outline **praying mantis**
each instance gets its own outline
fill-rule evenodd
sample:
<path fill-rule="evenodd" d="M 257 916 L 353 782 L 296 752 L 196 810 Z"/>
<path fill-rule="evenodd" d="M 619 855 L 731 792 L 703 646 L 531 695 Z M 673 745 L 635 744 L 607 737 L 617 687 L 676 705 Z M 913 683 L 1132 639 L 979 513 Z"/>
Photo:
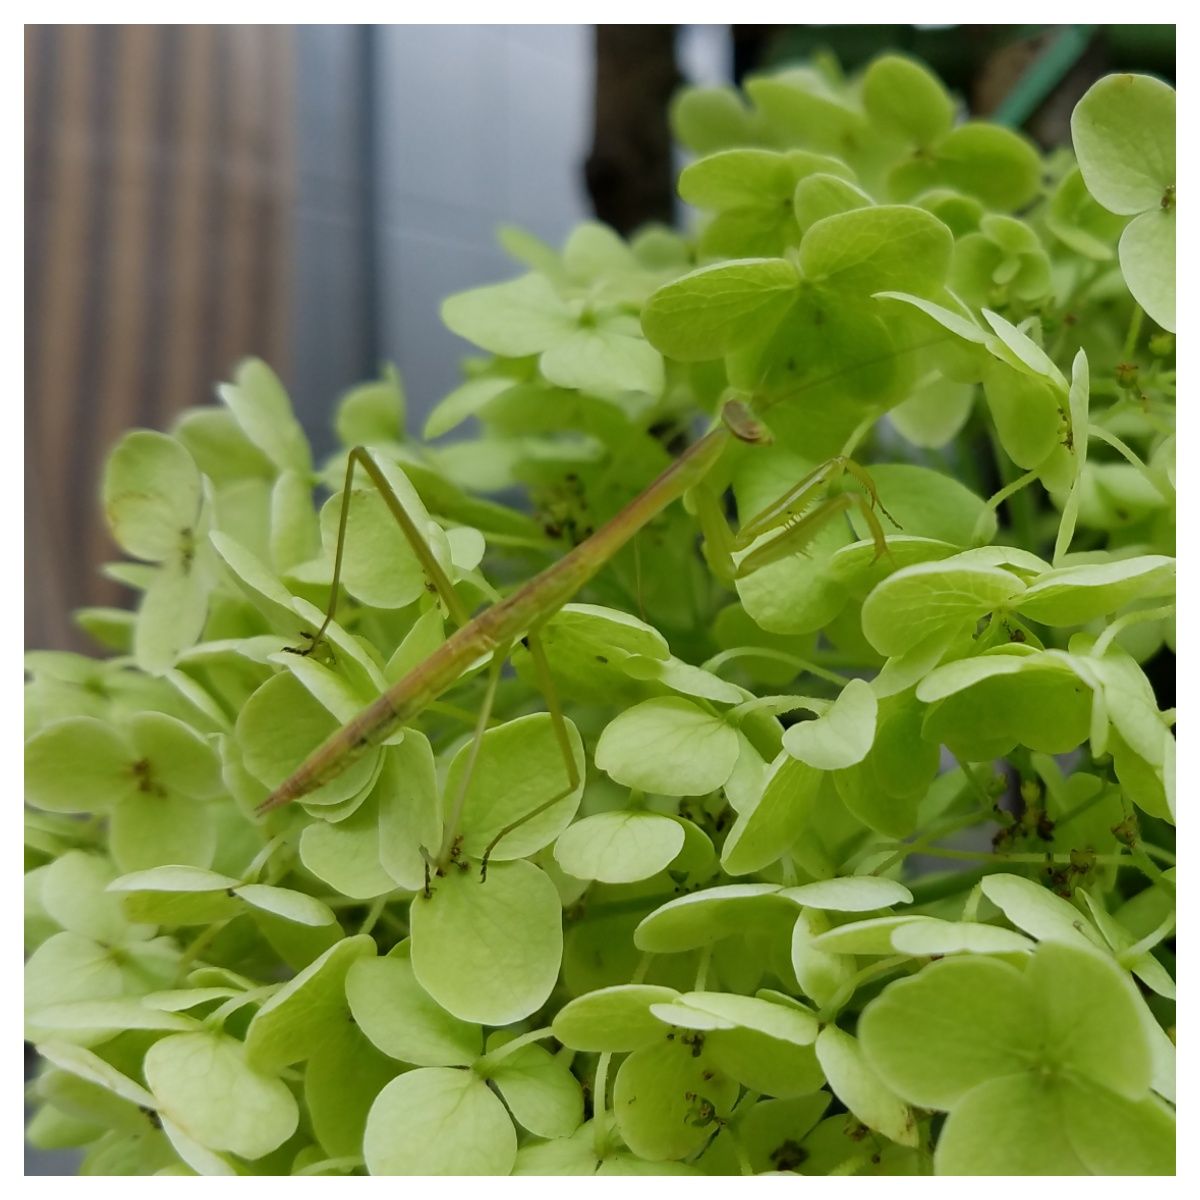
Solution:
<path fill-rule="evenodd" d="M 828 461 L 795 484 L 786 494 L 732 534 L 704 481 L 734 440 L 753 445 L 769 442 L 771 437 L 740 397 L 724 401 L 720 420 L 607 523 L 509 596 L 471 617 L 425 540 L 366 448 L 357 446 L 349 454 L 342 500 L 329 606 L 321 628 L 293 653 L 308 654 L 319 644 L 336 611 L 351 492 L 356 467 L 362 468 L 389 508 L 457 629 L 444 643 L 319 746 L 256 809 L 260 816 L 295 801 L 341 773 L 357 756 L 388 738 L 399 727 L 415 718 L 481 660 L 487 663 L 487 681 L 465 770 L 447 816 L 442 844 L 435 852 L 423 847 L 427 871 L 443 872 L 456 854 L 456 833 L 505 660 L 518 641 L 528 649 L 539 686 L 545 696 L 565 768 L 565 789 L 494 835 L 481 859 L 481 877 L 486 879 L 488 857 L 504 837 L 575 790 L 581 781 L 538 630 L 649 522 L 673 502 L 685 497 L 699 516 L 707 557 L 723 579 L 741 578 L 803 548 L 835 515 L 857 506 L 870 529 L 878 557 L 888 549 L 875 509 L 885 512 L 868 473 L 844 455 Z M 822 496 L 829 485 L 842 473 L 852 475 L 865 489 Z M 750 550 L 735 566 L 733 554 Z"/>

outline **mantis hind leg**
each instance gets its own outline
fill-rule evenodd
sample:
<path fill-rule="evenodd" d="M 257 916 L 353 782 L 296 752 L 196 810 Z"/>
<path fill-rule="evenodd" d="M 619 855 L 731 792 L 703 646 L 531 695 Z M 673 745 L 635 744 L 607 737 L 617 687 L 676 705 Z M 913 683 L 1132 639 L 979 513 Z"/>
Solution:
<path fill-rule="evenodd" d="M 480 872 L 481 882 L 485 881 L 490 858 L 501 840 L 532 819 L 569 796 L 579 787 L 581 780 L 564 715 L 560 706 L 544 649 L 537 633 L 532 631 L 523 639 L 529 651 L 540 688 L 545 698 L 557 744 L 562 754 L 566 776 L 566 786 L 559 792 L 521 817 L 505 826 L 491 839 L 482 856 Z"/>
<path fill-rule="evenodd" d="M 349 453 L 342 495 L 329 604 L 322 624 L 315 635 L 304 634 L 308 643 L 306 647 L 289 648 L 292 653 L 308 655 L 318 646 L 335 615 L 337 609 L 355 468 L 361 466 L 387 506 L 421 565 L 422 569 L 457 625 L 462 626 L 469 621 L 470 615 L 455 591 L 449 578 L 434 555 L 431 547 L 414 522 L 378 465 L 364 446 L 355 446 Z"/>
<path fill-rule="evenodd" d="M 459 825 L 482 745 L 483 736 L 488 726 L 504 662 L 510 650 L 510 644 L 495 649 L 488 668 L 488 680 L 477 716 L 473 738 L 463 774 L 458 787 L 449 817 L 445 824 L 442 843 L 435 861 L 423 846 L 419 848 L 426 865 L 425 891 L 428 895 L 430 888 L 430 870 L 435 867 L 440 871 L 455 857 L 459 841 Z"/>

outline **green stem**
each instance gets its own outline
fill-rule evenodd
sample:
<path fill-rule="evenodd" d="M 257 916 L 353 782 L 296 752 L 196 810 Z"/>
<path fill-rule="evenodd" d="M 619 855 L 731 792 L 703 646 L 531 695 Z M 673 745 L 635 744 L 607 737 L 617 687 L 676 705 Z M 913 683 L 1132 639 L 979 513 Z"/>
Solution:
<path fill-rule="evenodd" d="M 1005 854 L 991 852 L 959 850 L 929 846 L 921 848 L 921 852 L 930 856 L 954 860 L 999 863 L 1045 864 L 1049 862 L 1065 864 L 1072 862 L 1071 855 L 1066 853 L 1054 854 L 1027 853 Z M 1096 855 L 1091 861 L 1107 865 L 1128 865 L 1131 860 L 1131 855 L 1123 853 Z"/>
<path fill-rule="evenodd" d="M 1148 842 L 1144 842 L 1140 844 L 1144 853 L 1165 863 L 1169 866 L 1175 866 L 1177 863 L 1176 855 L 1170 851 Z"/>
<path fill-rule="evenodd" d="M 1029 549 L 1036 549 L 1037 539 L 1034 527 L 1035 513 L 1028 494 L 1018 488 L 1008 497 L 1012 501 L 1007 506 L 1017 544 Z M 1008 486 L 1019 481 L 1015 466 L 1008 457 L 1002 446 L 996 433 L 990 433 L 997 470 L 1003 485 Z"/>
<path fill-rule="evenodd" d="M 373 901 L 358 932 L 360 936 L 370 934 L 383 912 L 389 897 L 385 894 Z"/>
<path fill-rule="evenodd" d="M 818 1019 L 823 1024 L 832 1024 L 843 1007 L 863 984 L 880 975 L 888 972 L 911 961 L 910 957 L 901 955 L 879 960 L 858 971 L 837 990 L 826 1005 L 818 1012 Z"/>
<path fill-rule="evenodd" d="M 734 1149 L 741 1174 L 745 1176 L 750 1176 L 755 1174 L 750 1158 L 737 1132 L 727 1126 L 724 1131 Z"/>
<path fill-rule="evenodd" d="M 1118 962 L 1127 969 L 1143 955 L 1147 953 L 1167 937 L 1175 926 L 1177 917 L 1173 910 L 1157 927 L 1139 941 L 1117 955 Z"/>
<path fill-rule="evenodd" d="M 502 659 L 497 648 L 490 666 L 487 685 L 475 725 L 474 735 L 445 831 L 442 845 L 436 861 L 444 869 L 454 845 L 474 770 L 482 744 L 483 736 L 487 729 L 501 674 Z"/>
<path fill-rule="evenodd" d="M 810 661 L 784 652 L 764 647 L 745 646 L 732 648 L 718 653 L 702 664 L 702 669 L 714 673 L 722 666 L 739 658 L 759 658 L 764 660 L 780 662 L 793 668 L 799 673 L 808 673 L 834 684 L 840 688 L 845 686 L 847 678 Z"/>
<path fill-rule="evenodd" d="M 515 1038 L 476 1060 L 474 1070 L 486 1079 L 489 1071 L 502 1061 L 524 1047 L 553 1036 L 553 1028 L 544 1027 L 526 1033 Z"/>
<path fill-rule="evenodd" d="M 358 1169 L 364 1165 L 364 1160 L 358 1156 L 345 1156 L 341 1157 L 324 1159 L 301 1168 L 293 1172 L 297 1176 L 307 1176 L 318 1175 L 328 1172 L 338 1172 Z"/>
<path fill-rule="evenodd" d="M 872 871 L 872 875 L 881 875 L 911 854 L 924 852 L 927 847 L 937 840 L 961 829 L 972 826 L 980 822 L 982 818 L 980 813 L 973 812 L 948 817 L 936 823 L 920 837 L 912 842 L 904 844 L 886 860 Z M 889 849 L 891 843 L 877 849 Z"/>
<path fill-rule="evenodd" d="M 1144 312 L 1141 306 L 1135 303 L 1122 351 L 1123 360 L 1128 361 L 1132 359 L 1143 324 Z"/>
<path fill-rule="evenodd" d="M 989 874 L 995 873 L 995 863 L 966 871 L 946 874 L 930 879 L 915 881 L 908 886 L 913 898 L 913 907 L 930 904 L 968 890 L 977 885 L 982 878 Z"/>
<path fill-rule="evenodd" d="M 190 964 L 195 961 L 200 953 L 210 944 L 228 924 L 232 918 L 217 922 L 208 927 L 185 948 L 178 962 L 176 969 L 176 981 L 182 980 Z"/>
<path fill-rule="evenodd" d="M 203 1020 L 206 1027 L 216 1030 L 221 1028 L 230 1015 L 246 1005 L 268 996 L 277 990 L 278 985 L 270 985 L 250 990 L 230 998 L 211 1013 Z"/>
<path fill-rule="evenodd" d="M 1094 425 L 1089 430 L 1089 435 L 1107 444 L 1134 466 L 1153 488 L 1171 504 L 1175 503 L 1175 492 L 1170 486 L 1159 479 L 1155 472 L 1151 470 L 1123 440 L 1102 427 Z"/>
<path fill-rule="evenodd" d="M 612 1055 L 610 1051 L 599 1054 L 594 1079 L 593 1102 L 593 1149 L 598 1160 L 604 1159 L 607 1150 L 607 1113 L 606 1102 L 607 1078 Z"/>
<path fill-rule="evenodd" d="M 1146 621 L 1164 619 L 1175 615 L 1175 604 L 1148 609 L 1136 610 L 1113 620 L 1095 642 L 1092 651 L 1092 656 L 1098 658 L 1102 657 L 1111 643 L 1122 630 L 1134 624 Z"/>
<path fill-rule="evenodd" d="M 256 878 L 261 870 L 265 867 L 276 850 L 286 843 L 287 839 L 286 835 L 280 834 L 267 841 L 255 856 L 246 869 L 242 877 L 245 882 Z"/>
<path fill-rule="evenodd" d="M 980 532 L 980 528 L 985 512 L 995 512 L 999 505 L 1031 483 L 1038 479 L 1040 473 L 1035 470 L 1030 470 L 1003 487 L 993 494 L 986 503 L 984 511 L 976 522 L 973 538 Z"/>

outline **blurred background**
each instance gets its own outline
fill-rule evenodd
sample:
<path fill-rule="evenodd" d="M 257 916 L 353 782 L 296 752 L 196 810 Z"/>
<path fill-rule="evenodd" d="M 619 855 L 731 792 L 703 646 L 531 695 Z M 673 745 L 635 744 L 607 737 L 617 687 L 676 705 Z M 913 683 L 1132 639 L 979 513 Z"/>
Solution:
<path fill-rule="evenodd" d="M 496 227 L 511 222 L 558 246 L 576 222 L 595 215 L 626 234 L 650 220 L 677 220 L 667 102 L 680 83 L 725 84 L 752 70 L 832 51 L 849 70 L 884 50 L 907 51 L 928 61 L 973 110 L 1024 128 L 1046 146 L 1066 141 L 1070 109 L 1092 80 L 1112 69 L 1141 69 L 1174 81 L 1174 26 L 132 26 L 26 26 L 26 645 L 93 651 L 69 615 L 78 606 L 122 603 L 122 589 L 97 571 L 114 554 L 96 500 L 104 455 L 127 427 L 166 427 L 181 409 L 207 401 L 241 356 L 260 355 L 279 372 L 318 451 L 329 447 L 328 422 L 338 393 L 393 361 L 406 380 L 412 428 L 457 381 L 457 360 L 468 348 L 439 324 L 438 303 L 449 293 L 518 273 L 496 244 Z"/>

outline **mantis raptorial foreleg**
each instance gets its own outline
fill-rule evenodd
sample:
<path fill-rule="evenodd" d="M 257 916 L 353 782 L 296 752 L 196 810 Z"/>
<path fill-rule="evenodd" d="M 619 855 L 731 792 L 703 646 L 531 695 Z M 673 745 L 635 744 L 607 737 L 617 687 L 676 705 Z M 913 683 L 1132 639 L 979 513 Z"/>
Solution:
<path fill-rule="evenodd" d="M 292 652 L 307 656 L 317 648 L 336 613 L 338 601 L 355 467 L 361 465 L 398 524 L 431 584 L 442 600 L 455 624 L 461 627 L 469 621 L 470 616 L 425 538 L 416 526 L 389 482 L 364 446 L 355 446 L 348 454 L 345 481 L 342 494 L 329 604 L 322 624 L 315 635 L 303 634 L 309 644 L 304 647 L 288 648 Z"/>
<path fill-rule="evenodd" d="M 471 619 L 432 551 L 381 470 L 364 447 L 355 447 L 349 454 L 341 504 L 330 601 L 325 620 L 308 647 L 296 652 L 308 654 L 317 646 L 336 613 L 355 466 L 361 465 L 384 501 L 454 621 L 460 628 Z M 536 632 L 530 631 L 522 640 L 530 652 L 539 686 L 550 713 L 556 742 L 562 752 L 568 785 L 562 792 L 505 827 L 488 844 L 481 861 L 481 878 L 485 879 L 489 857 L 501 839 L 575 790 L 580 780 L 562 711 L 559 705 L 545 654 Z M 461 817 L 491 714 L 503 665 L 511 649 L 511 643 L 496 648 L 490 661 L 488 680 L 477 718 L 472 743 L 446 825 L 444 838 L 435 860 L 422 846 L 427 872 L 434 867 L 444 868 L 454 852 Z"/>
<path fill-rule="evenodd" d="M 886 537 L 874 509 L 881 510 L 898 529 L 898 524 L 882 504 L 870 475 L 860 466 L 845 456 L 838 456 L 821 465 L 802 479 L 781 497 L 745 523 L 732 538 L 728 548 L 732 551 L 747 550 L 761 537 L 779 529 L 776 535 L 744 556 L 731 570 L 733 578 L 742 578 L 793 553 L 800 552 L 836 514 L 858 507 L 871 533 L 878 557 L 887 553 Z M 821 494 L 843 474 L 849 474 L 864 487 L 865 493 L 845 490 L 832 498 Z"/>
<path fill-rule="evenodd" d="M 577 769 L 565 719 L 558 702 L 557 695 L 543 646 L 537 633 L 531 631 L 523 641 L 530 653 L 540 689 L 550 714 L 555 737 L 562 754 L 566 769 L 567 785 L 563 790 L 501 829 L 487 845 L 481 859 L 481 881 L 485 880 L 490 857 L 502 839 L 530 820 L 572 794 L 581 782 Z"/>
<path fill-rule="evenodd" d="M 456 848 L 459 830 L 459 825 L 482 744 L 483 735 L 487 729 L 504 662 L 511 646 L 506 645 L 496 649 L 489 665 L 488 682 L 480 706 L 473 737 L 465 768 L 457 790 L 449 816 L 445 824 L 443 840 L 436 863 L 442 868 L 447 864 Z"/>

